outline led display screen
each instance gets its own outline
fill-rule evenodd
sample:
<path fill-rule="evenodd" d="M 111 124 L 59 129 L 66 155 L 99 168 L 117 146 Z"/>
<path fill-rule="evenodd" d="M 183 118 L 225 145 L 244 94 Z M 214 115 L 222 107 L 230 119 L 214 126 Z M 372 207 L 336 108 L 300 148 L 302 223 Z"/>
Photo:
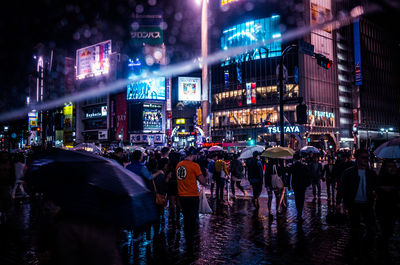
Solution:
<path fill-rule="evenodd" d="M 162 105 L 154 104 L 143 104 L 143 130 L 148 131 L 161 131 L 162 129 Z"/>
<path fill-rule="evenodd" d="M 181 101 L 200 101 L 201 99 L 201 79 L 196 77 L 179 77 L 178 80 L 178 100 Z"/>
<path fill-rule="evenodd" d="M 111 40 L 109 40 L 104 42 L 100 43 L 87 47 L 77 50 L 76 55 L 76 79 L 82 79 L 90 77 L 98 76 L 104 74 L 108 74 L 110 69 L 109 55 L 111 54 Z"/>
<path fill-rule="evenodd" d="M 221 49 L 226 50 L 232 47 L 250 45 L 264 40 L 277 39 L 281 38 L 280 23 L 280 15 L 275 15 L 268 18 L 264 18 L 250 21 L 240 24 L 233 26 L 224 30 L 221 39 Z M 261 58 L 281 56 L 281 40 L 276 40 L 278 41 L 266 44 L 265 49 L 255 50 L 254 57 L 253 59 L 259 59 L 261 54 Z"/>
<path fill-rule="evenodd" d="M 136 81 L 133 82 L 127 86 L 127 100 L 166 100 L 165 81 L 165 77 L 160 77 L 151 79 Z"/>

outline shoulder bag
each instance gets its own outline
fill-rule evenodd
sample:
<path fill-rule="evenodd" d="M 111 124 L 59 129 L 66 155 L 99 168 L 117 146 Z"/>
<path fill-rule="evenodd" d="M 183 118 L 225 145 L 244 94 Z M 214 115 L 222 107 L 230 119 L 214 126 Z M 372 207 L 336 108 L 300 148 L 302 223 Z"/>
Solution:
<path fill-rule="evenodd" d="M 154 189 L 156 196 L 156 202 L 155 200 L 156 205 L 160 206 L 161 207 L 165 207 L 167 204 L 167 200 L 166 195 L 161 194 L 157 192 L 156 186 L 154 180 L 152 180 L 154 188 Z"/>

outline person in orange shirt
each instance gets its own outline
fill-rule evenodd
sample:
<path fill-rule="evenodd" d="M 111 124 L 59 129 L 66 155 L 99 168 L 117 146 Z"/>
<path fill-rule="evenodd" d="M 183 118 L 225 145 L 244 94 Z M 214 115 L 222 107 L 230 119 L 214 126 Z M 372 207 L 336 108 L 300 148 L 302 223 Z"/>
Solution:
<path fill-rule="evenodd" d="M 199 210 L 199 205 L 200 201 L 199 197 L 199 193 L 197 185 L 197 181 L 199 181 L 201 185 L 205 186 L 206 182 L 199 165 L 193 161 L 197 156 L 197 152 L 196 148 L 192 147 L 186 151 L 186 155 L 185 159 L 178 164 L 176 168 L 177 183 L 179 200 L 181 207 L 184 219 L 184 227 L 186 235 L 192 235 L 195 233 L 198 222 Z"/>

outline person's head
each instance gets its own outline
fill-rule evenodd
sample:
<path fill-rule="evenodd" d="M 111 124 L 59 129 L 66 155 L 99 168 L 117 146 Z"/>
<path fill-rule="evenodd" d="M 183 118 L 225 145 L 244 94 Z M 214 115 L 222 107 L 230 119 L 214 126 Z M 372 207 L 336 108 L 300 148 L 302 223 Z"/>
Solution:
<path fill-rule="evenodd" d="M 123 153 L 123 149 L 121 147 L 117 147 L 114 151 L 114 154 L 119 157 L 122 157 Z"/>
<path fill-rule="evenodd" d="M 394 160 L 389 160 L 385 159 L 382 164 L 382 166 L 380 170 L 380 175 L 395 175 L 399 173 L 398 169 Z"/>
<path fill-rule="evenodd" d="M 301 159 L 301 158 L 300 154 L 296 152 L 293 156 L 293 160 L 296 161 L 300 161 Z"/>
<path fill-rule="evenodd" d="M 253 154 L 253 158 L 255 159 L 259 159 L 259 155 L 260 155 L 258 151 L 254 151 Z"/>
<path fill-rule="evenodd" d="M 149 171 L 153 172 L 157 170 L 158 164 L 156 159 L 155 158 L 151 158 L 151 160 L 150 158 L 147 164 L 147 168 L 148 166 Z"/>
<path fill-rule="evenodd" d="M 239 154 L 235 153 L 234 155 L 233 153 L 233 159 L 236 160 L 239 158 Z"/>
<path fill-rule="evenodd" d="M 190 148 L 186 150 L 186 155 L 185 159 L 188 160 L 192 161 L 196 160 L 198 152 L 196 148 L 192 147 L 190 147 Z"/>
<path fill-rule="evenodd" d="M 369 155 L 367 150 L 363 149 L 358 149 L 355 153 L 356 162 L 359 169 L 364 169 L 368 167 Z"/>
<path fill-rule="evenodd" d="M 168 147 L 164 147 L 161 149 L 161 153 L 162 157 L 168 157 L 170 150 L 170 148 Z"/>
<path fill-rule="evenodd" d="M 211 159 L 215 161 L 219 158 L 218 157 L 217 153 L 211 153 L 210 156 Z"/>
<path fill-rule="evenodd" d="M 345 152 L 341 154 L 341 159 L 345 162 L 349 162 L 350 160 L 350 154 L 347 152 Z"/>
<path fill-rule="evenodd" d="M 133 161 L 137 161 L 142 162 L 143 158 L 143 153 L 139 150 L 134 150 L 132 154 L 132 159 Z"/>
<path fill-rule="evenodd" d="M 158 162 L 158 169 L 164 171 L 165 173 L 168 169 L 169 161 L 167 158 L 161 158 Z"/>

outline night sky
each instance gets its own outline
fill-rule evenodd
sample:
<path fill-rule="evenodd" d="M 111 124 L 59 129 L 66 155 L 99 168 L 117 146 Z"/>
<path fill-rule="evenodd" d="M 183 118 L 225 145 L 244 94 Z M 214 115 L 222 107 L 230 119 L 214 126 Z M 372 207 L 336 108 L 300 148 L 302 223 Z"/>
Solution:
<path fill-rule="evenodd" d="M 0 96 L 0 112 L 22 106 L 28 93 L 28 78 L 35 68 L 33 57 L 35 50 L 39 43 L 43 43 L 47 47 L 59 49 L 67 56 L 74 57 L 76 49 L 109 39 L 113 40 L 113 52 L 129 52 L 129 29 L 132 22 L 132 14 L 148 10 L 154 4 L 163 11 L 165 23 L 164 41 L 167 47 L 167 52 L 171 63 L 191 58 L 200 55 L 200 7 L 195 4 L 195 0 L 166 0 L 162 1 L 158 0 L 139 1 L 129 0 L 96 1 L 92 0 L 79 1 L 73 0 L 48 0 L 26 1 L 15 0 L 7 2 L 8 7 L 2 7 L 2 14 L 0 18 L 0 48 L 0 67 L 1 75 Z M 384 16 L 374 16 L 374 20 L 378 21 L 388 28 L 393 28 L 395 37 L 400 35 L 394 19 L 398 10 L 386 9 Z M 215 19 L 211 19 L 209 32 L 210 42 L 217 43 L 220 30 L 216 25 Z M 210 17 L 216 17 L 219 0 L 210 0 Z M 267 0 L 256 0 L 260 2 Z"/>

